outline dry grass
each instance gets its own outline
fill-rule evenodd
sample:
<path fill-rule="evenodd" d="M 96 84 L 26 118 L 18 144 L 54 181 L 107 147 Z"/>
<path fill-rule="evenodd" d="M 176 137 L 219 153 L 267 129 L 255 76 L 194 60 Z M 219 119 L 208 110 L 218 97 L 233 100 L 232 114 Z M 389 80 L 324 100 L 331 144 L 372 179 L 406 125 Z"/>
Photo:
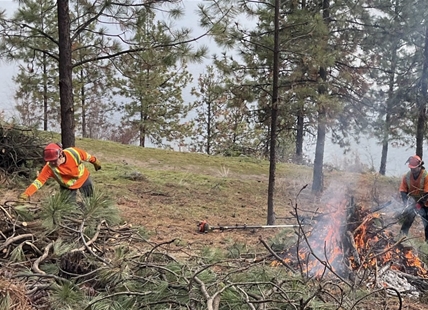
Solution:
<path fill-rule="evenodd" d="M 0 277 L 0 310 L 29 310 L 33 309 L 30 304 L 28 297 L 26 295 L 26 290 L 24 285 L 19 283 L 14 283 L 9 280 Z"/>

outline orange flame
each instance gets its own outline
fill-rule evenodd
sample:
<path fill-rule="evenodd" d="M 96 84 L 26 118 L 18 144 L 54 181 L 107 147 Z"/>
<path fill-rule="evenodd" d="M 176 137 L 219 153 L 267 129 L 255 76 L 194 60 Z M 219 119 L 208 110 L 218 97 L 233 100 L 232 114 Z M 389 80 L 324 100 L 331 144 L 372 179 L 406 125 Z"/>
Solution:
<path fill-rule="evenodd" d="M 363 220 L 356 228 L 344 227 L 343 223 L 346 216 L 346 200 L 337 201 L 336 199 L 335 203 L 327 204 L 328 216 L 329 222 L 320 222 L 314 227 L 312 232 L 307 238 L 308 246 L 301 246 L 297 254 L 299 263 L 294 262 L 299 266 L 304 273 L 317 277 L 322 276 L 324 272 L 329 271 L 326 267 L 327 266 L 334 272 L 342 273 L 349 266 L 350 270 L 370 269 L 392 263 L 391 269 L 414 274 L 428 279 L 428 271 L 424 269 L 424 264 L 413 251 L 403 246 L 399 243 L 394 242 L 392 234 L 381 229 L 376 230 L 374 220 L 380 218 L 380 213 L 370 213 L 362 209 L 358 210 L 361 214 Z M 355 249 L 345 259 L 345 254 L 343 249 L 346 230 L 353 231 L 353 242 Z M 288 264 L 293 264 L 293 254 L 288 252 L 283 259 Z M 347 258 L 348 264 L 345 263 Z"/>

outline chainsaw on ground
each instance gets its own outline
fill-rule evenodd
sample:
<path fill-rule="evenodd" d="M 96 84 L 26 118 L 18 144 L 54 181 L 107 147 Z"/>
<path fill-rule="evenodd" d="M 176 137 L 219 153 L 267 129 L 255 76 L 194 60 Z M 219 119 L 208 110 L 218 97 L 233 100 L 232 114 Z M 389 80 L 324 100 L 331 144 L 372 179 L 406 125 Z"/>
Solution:
<path fill-rule="evenodd" d="M 249 225 L 245 224 L 239 225 L 238 224 L 230 226 L 210 226 L 205 220 L 198 223 L 198 231 L 201 233 L 206 233 L 210 231 L 217 230 L 221 231 L 228 230 L 241 229 L 245 230 L 258 229 L 262 229 L 281 228 L 296 228 L 300 226 L 298 225 L 287 224 L 281 225 Z"/>

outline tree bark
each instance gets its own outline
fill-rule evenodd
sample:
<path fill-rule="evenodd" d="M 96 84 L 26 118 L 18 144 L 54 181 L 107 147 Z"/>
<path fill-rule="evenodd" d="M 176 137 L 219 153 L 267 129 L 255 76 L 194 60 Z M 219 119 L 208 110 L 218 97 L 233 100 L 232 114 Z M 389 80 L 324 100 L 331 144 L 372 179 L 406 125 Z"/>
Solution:
<path fill-rule="evenodd" d="M 297 117 L 297 121 L 296 140 L 296 155 L 295 162 L 301 164 L 303 161 L 303 144 L 304 124 L 304 116 L 303 118 L 304 113 L 303 113 L 302 109 L 299 109 Z"/>
<path fill-rule="evenodd" d="M 395 75 L 397 64 L 398 58 L 397 53 L 399 41 L 399 37 L 396 37 L 392 47 L 391 64 L 390 72 L 389 76 L 388 95 L 385 111 L 385 119 L 382 146 L 381 161 L 380 165 L 379 174 L 384 175 L 386 174 L 386 165 L 388 152 L 389 142 L 389 137 L 391 122 L 391 111 L 395 103 L 394 94 L 395 79 Z M 400 13 L 399 10 L 398 0 L 395 5 L 395 17 L 394 24 L 399 22 L 397 20 Z"/>
<path fill-rule="evenodd" d="M 391 123 L 391 110 L 394 104 L 393 101 L 395 100 L 394 97 L 395 73 L 397 61 L 397 54 L 398 42 L 395 42 L 392 53 L 391 62 L 391 67 L 389 79 L 389 85 L 388 96 L 386 104 L 385 118 L 384 129 L 382 144 L 381 162 L 380 165 L 379 174 L 384 175 L 386 174 L 386 164 L 388 151 L 389 141 L 389 134 Z"/>
<path fill-rule="evenodd" d="M 418 117 L 416 139 L 416 154 L 423 158 L 423 145 L 425 129 L 426 117 L 427 90 L 428 87 L 427 83 L 428 75 L 428 25 L 426 25 L 424 54 L 423 67 L 421 79 L 421 95 L 417 97 L 419 98 L 418 103 Z"/>
<path fill-rule="evenodd" d="M 74 108 L 73 98 L 72 77 L 71 41 L 70 36 L 70 27 L 69 4 L 69 0 L 57 0 L 58 20 L 59 55 L 59 87 L 60 95 L 61 117 L 61 135 L 63 147 L 75 146 L 75 131 Z"/>
<path fill-rule="evenodd" d="M 275 0 L 274 34 L 273 69 L 272 101 L 271 118 L 270 147 L 270 162 L 269 173 L 268 196 L 267 224 L 271 225 L 275 224 L 274 201 L 275 182 L 276 162 L 276 150 L 277 130 L 278 108 L 278 102 L 279 58 L 279 14 L 280 0 Z"/>
<path fill-rule="evenodd" d="M 46 54 L 43 54 L 43 130 L 46 131 L 48 130 L 48 96 L 47 77 L 48 73 L 47 66 L 47 58 Z"/>
<path fill-rule="evenodd" d="M 211 140 L 212 134 L 212 123 L 211 102 L 211 98 L 208 98 L 207 107 L 207 131 L 206 150 L 206 154 L 211 155 L 211 148 L 212 138 Z"/>
<path fill-rule="evenodd" d="M 325 146 L 326 128 L 326 116 L 327 118 L 325 107 L 319 103 L 318 112 L 318 119 L 317 140 L 315 154 L 313 175 L 312 192 L 321 192 L 323 189 L 323 159 Z M 320 79 L 322 84 L 318 86 L 318 91 L 319 95 L 327 94 L 327 90 L 325 84 L 327 80 L 327 71 L 325 67 L 321 65 L 319 72 Z M 329 24 L 330 20 L 329 0 L 323 0 L 321 9 L 323 17 L 325 23 Z"/>
<path fill-rule="evenodd" d="M 381 175 L 385 175 L 386 173 L 386 167 L 387 157 L 389 145 L 388 138 L 389 140 L 389 133 L 387 132 L 384 133 L 384 138 L 382 142 L 381 160 L 380 165 L 379 174 Z M 390 130 L 388 129 L 387 128 L 387 124 L 390 122 L 386 122 L 385 125 L 385 129 L 383 130 Z M 387 119 L 388 117 L 390 115 L 387 115 Z"/>
<path fill-rule="evenodd" d="M 81 119 L 82 137 L 85 138 L 93 138 L 91 137 L 90 137 L 87 131 L 87 126 L 88 128 L 86 117 L 87 119 L 87 114 L 88 112 L 86 108 L 86 97 L 84 81 L 84 74 L 83 70 L 80 70 L 80 77 L 79 77 L 81 82 L 80 89 L 80 94 L 81 114 Z"/>
<path fill-rule="evenodd" d="M 323 189 L 323 159 L 325 146 L 326 126 L 325 121 L 326 115 L 324 107 L 320 107 L 318 113 L 318 120 L 317 139 L 316 146 L 314 164 L 313 175 L 312 192 L 321 192 Z"/>

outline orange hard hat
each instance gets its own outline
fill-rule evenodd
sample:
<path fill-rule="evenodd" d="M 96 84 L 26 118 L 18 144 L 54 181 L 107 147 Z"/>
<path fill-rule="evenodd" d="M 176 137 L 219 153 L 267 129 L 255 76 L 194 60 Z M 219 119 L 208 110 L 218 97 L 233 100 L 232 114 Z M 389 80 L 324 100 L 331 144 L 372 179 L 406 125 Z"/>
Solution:
<path fill-rule="evenodd" d="M 412 168 L 416 168 L 422 165 L 422 161 L 420 157 L 418 155 L 414 155 L 409 157 L 406 163 L 408 163 L 408 167 L 412 169 Z"/>
<path fill-rule="evenodd" d="M 43 152 L 43 156 L 45 161 L 48 162 L 52 161 L 56 161 L 59 157 L 61 153 L 62 149 L 57 143 L 49 143 L 45 148 Z"/>

